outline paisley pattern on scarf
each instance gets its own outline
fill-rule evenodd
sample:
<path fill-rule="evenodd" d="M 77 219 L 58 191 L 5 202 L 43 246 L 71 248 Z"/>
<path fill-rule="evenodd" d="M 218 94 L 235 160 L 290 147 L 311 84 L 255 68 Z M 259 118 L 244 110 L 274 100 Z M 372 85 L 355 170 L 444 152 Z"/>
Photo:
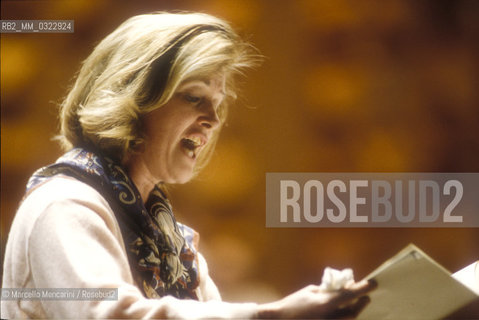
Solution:
<path fill-rule="evenodd" d="M 176 222 L 170 203 L 165 194 L 158 186 L 151 192 L 146 202 L 143 201 L 137 189 L 123 168 L 107 157 L 101 157 L 90 151 L 76 147 L 61 157 L 53 164 L 37 170 L 30 179 L 27 185 L 27 193 L 38 185 L 56 175 L 61 174 L 75 178 L 92 186 L 106 199 L 117 217 L 128 253 L 129 262 L 134 277 L 139 287 L 148 298 L 157 298 L 168 295 L 183 299 L 198 299 L 195 290 L 199 284 L 197 254 L 193 244 L 196 233 L 193 229 Z"/>

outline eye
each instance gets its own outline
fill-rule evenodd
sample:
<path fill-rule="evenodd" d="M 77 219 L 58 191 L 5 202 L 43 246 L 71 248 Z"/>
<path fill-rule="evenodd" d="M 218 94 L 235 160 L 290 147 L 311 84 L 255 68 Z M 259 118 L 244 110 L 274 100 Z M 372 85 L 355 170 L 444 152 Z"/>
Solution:
<path fill-rule="evenodd" d="M 193 104 L 197 104 L 201 102 L 202 98 L 200 97 L 195 96 L 190 94 L 184 94 L 184 99 L 188 102 Z"/>

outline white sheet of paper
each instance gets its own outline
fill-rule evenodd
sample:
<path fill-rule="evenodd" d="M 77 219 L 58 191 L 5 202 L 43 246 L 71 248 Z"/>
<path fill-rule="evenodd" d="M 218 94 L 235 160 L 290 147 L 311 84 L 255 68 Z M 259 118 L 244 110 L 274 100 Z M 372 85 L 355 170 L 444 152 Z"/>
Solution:
<path fill-rule="evenodd" d="M 358 319 L 438 319 L 446 316 L 465 305 L 479 298 L 475 293 L 452 277 L 450 273 L 414 245 L 411 244 L 387 261 L 365 278 L 368 279 L 374 278 L 378 283 L 378 287 L 369 294 L 371 301 L 358 317 Z"/>
<path fill-rule="evenodd" d="M 479 295 L 479 261 L 477 261 L 473 263 L 456 272 L 451 276 L 454 277 L 454 278 L 468 287 L 477 294 Z"/>

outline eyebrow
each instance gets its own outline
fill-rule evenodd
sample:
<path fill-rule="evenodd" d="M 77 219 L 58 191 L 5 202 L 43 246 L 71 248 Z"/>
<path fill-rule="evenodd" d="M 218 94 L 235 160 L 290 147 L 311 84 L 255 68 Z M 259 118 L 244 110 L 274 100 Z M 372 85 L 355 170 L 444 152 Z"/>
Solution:
<path fill-rule="evenodd" d="M 211 81 L 207 78 L 192 78 L 189 80 L 184 81 L 184 84 L 188 84 L 186 83 L 191 82 L 198 81 L 204 83 L 205 85 L 209 87 L 211 83 Z M 226 93 L 223 87 L 220 91 L 220 93 L 224 96 L 226 96 Z M 196 86 L 194 83 L 192 86 Z"/>

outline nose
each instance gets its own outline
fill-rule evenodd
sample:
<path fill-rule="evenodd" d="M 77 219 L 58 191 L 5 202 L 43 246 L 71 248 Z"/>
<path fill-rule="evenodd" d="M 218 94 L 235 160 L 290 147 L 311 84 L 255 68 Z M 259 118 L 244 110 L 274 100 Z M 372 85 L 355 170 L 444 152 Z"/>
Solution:
<path fill-rule="evenodd" d="M 220 124 L 220 120 L 218 116 L 216 108 L 214 108 L 211 104 L 203 113 L 198 119 L 200 125 L 208 129 L 212 129 L 213 130 L 217 128 Z"/>

